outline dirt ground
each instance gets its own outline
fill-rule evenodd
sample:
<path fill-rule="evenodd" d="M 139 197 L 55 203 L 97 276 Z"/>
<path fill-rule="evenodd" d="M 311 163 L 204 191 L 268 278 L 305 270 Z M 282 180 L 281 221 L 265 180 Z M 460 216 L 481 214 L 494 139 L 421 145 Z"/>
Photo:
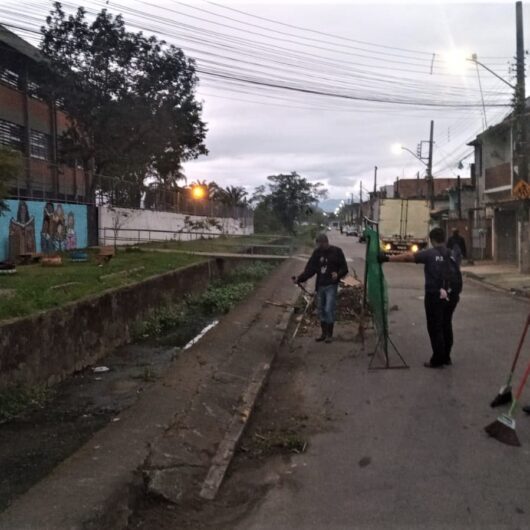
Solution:
<path fill-rule="evenodd" d="M 303 338 L 295 341 L 294 346 L 287 344 L 280 350 L 265 388 L 217 498 L 211 502 L 198 501 L 182 506 L 176 506 L 157 499 L 145 499 L 130 522 L 129 530 L 209 529 L 230 530 L 252 510 L 272 487 L 281 487 L 288 484 L 293 469 L 292 456 L 304 452 L 309 446 L 313 435 L 333 429 L 334 422 L 340 419 L 341 413 L 334 407 L 331 399 L 316 392 L 310 401 L 304 398 L 304 388 L 315 383 L 307 379 L 307 374 L 317 374 L 326 371 L 328 363 L 341 362 L 335 357 L 327 356 L 323 345 L 322 356 L 306 355 L 306 343 L 311 343 L 319 330 L 306 324 Z M 346 333 L 340 332 L 337 341 L 351 341 L 355 330 L 350 324 Z"/>

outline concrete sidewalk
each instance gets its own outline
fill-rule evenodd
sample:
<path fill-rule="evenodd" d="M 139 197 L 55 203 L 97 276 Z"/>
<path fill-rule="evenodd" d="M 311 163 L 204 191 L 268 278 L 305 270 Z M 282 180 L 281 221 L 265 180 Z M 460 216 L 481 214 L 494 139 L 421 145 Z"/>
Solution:
<path fill-rule="evenodd" d="M 163 379 L 148 390 L 114 422 L 99 431 L 87 444 L 58 466 L 51 474 L 20 497 L 0 517 L 0 530 L 69 530 L 80 529 L 117 530 L 125 528 L 134 503 L 145 493 L 145 488 L 174 501 L 198 495 L 220 447 L 234 422 L 233 417 L 237 410 L 250 411 L 254 403 L 248 403 L 249 387 L 256 387 L 256 369 L 269 368 L 283 339 L 290 310 L 285 308 L 298 296 L 298 290 L 289 280 L 300 268 L 299 262 L 292 260 L 284 263 L 258 286 L 255 292 L 222 319 L 218 325 L 189 350 L 180 352 Z"/>
<path fill-rule="evenodd" d="M 478 262 L 474 265 L 468 265 L 462 266 L 462 272 L 465 277 L 478 281 L 487 286 L 497 288 L 506 291 L 525 296 L 530 297 L 530 274 L 521 274 L 518 270 L 517 266 L 509 264 L 497 263 L 488 261 Z"/>

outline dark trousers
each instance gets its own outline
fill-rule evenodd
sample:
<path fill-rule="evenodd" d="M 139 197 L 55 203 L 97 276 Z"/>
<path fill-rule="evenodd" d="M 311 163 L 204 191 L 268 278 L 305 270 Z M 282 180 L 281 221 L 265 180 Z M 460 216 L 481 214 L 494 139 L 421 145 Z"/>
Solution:
<path fill-rule="evenodd" d="M 449 361 L 453 342 L 452 317 L 459 300 L 459 295 L 451 295 L 449 301 L 440 299 L 439 293 L 426 293 L 425 298 L 425 308 L 427 323 L 427 327 L 431 343 L 433 353 L 431 359 L 431 364 L 435 365 L 439 365 Z"/>

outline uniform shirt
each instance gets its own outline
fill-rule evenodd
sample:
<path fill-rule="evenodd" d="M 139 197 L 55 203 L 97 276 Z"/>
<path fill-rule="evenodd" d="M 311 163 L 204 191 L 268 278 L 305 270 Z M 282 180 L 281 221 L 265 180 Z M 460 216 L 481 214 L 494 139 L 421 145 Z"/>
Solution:
<path fill-rule="evenodd" d="M 298 277 L 297 281 L 303 283 L 316 274 L 317 275 L 316 288 L 323 287 L 330 285 L 335 284 L 348 273 L 348 266 L 343 251 L 338 247 L 330 245 L 327 249 L 315 249 L 307 264 L 303 273 Z M 334 281 L 331 276 L 333 272 L 337 273 L 338 278 Z"/>
<path fill-rule="evenodd" d="M 445 245 L 439 247 L 426 249 L 419 252 L 414 255 L 414 262 L 424 264 L 425 284 L 425 292 L 430 294 L 439 292 L 443 284 L 443 277 L 445 265 L 444 255 L 448 258 L 449 252 L 445 246 Z"/>

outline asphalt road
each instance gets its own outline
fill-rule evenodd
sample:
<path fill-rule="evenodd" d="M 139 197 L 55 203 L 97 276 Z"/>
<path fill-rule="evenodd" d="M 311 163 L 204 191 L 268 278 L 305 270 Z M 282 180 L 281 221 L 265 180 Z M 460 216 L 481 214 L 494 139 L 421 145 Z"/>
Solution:
<path fill-rule="evenodd" d="M 385 271 L 389 286 L 390 305 L 397 305 L 399 309 L 390 313 L 391 336 L 410 366 L 409 370 L 367 371 L 369 356 L 359 346 L 339 338 L 352 330 L 338 328 L 339 340 L 326 348 L 315 344 L 311 337 L 299 337 L 298 343 L 308 361 L 298 385 L 302 392 L 300 399 L 308 405 L 324 400 L 333 405 L 333 426 L 311 437 L 308 452 L 293 457 L 280 473 L 288 473 L 288 480 L 277 480 L 257 505 L 232 527 L 239 530 L 330 529 L 530 529 L 530 420 L 522 412 L 518 418 L 517 432 L 523 444 L 521 448 L 509 447 L 487 437 L 482 428 L 498 415 L 489 405 L 505 378 L 529 306 L 527 302 L 467 282 L 455 315 L 454 366 L 440 370 L 430 370 L 423 367 L 430 354 L 423 307 L 423 272 L 421 266 L 410 264 L 385 264 Z M 353 257 L 356 270 L 361 273 L 364 244 L 332 232 L 332 242 L 343 247 L 348 257 Z M 319 359 L 325 359 L 325 369 L 316 369 Z M 524 361 L 530 359 L 530 346 L 526 346 Z M 516 382 L 522 370 L 522 365 L 517 372 Z"/>

